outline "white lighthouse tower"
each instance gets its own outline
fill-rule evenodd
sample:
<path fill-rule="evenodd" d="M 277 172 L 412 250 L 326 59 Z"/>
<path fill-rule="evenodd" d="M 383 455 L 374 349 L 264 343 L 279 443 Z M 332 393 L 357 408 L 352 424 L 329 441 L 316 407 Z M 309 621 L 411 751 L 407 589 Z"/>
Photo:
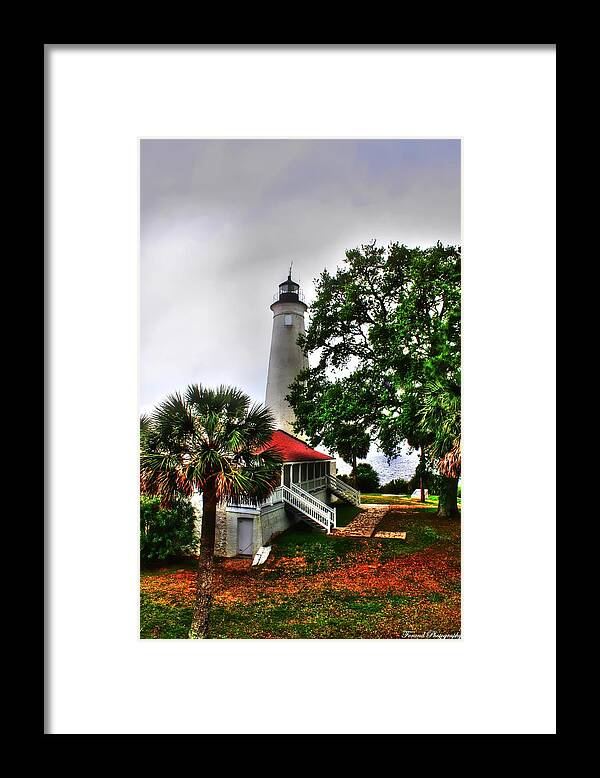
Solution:
<path fill-rule="evenodd" d="M 308 307 L 304 302 L 299 285 L 291 279 L 291 265 L 288 278 L 279 285 L 278 297 L 270 307 L 273 312 L 273 323 L 265 402 L 275 417 L 277 428 L 294 435 L 293 426 L 295 416 L 285 397 L 289 392 L 289 386 L 303 369 L 308 368 L 308 361 L 297 341 L 298 335 L 305 332 L 304 315 Z"/>

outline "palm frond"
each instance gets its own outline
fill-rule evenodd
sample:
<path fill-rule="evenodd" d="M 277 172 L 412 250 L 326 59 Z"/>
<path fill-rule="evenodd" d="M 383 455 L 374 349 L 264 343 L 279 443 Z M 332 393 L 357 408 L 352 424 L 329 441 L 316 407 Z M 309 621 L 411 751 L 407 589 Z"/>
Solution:
<path fill-rule="evenodd" d="M 440 472 L 444 469 L 450 472 L 460 472 L 461 403 L 460 392 L 460 386 L 438 379 L 428 382 L 424 388 L 424 396 L 418 414 L 421 429 L 432 441 L 429 447 L 429 453 L 433 460 L 437 460 Z"/>
<path fill-rule="evenodd" d="M 251 405 L 249 397 L 235 387 L 220 386 L 215 390 L 197 384 L 188 386 L 184 394 L 174 393 L 156 407 L 152 413 L 144 415 L 140 421 L 140 436 L 141 446 L 140 463 L 141 488 L 147 493 L 160 495 L 162 500 L 169 502 L 178 494 L 191 495 L 195 489 L 202 491 L 209 485 L 214 485 L 219 499 L 241 499 L 258 503 L 264 500 L 280 482 L 281 456 L 269 447 L 263 452 L 274 432 L 274 419 L 269 409 L 261 405 Z"/>

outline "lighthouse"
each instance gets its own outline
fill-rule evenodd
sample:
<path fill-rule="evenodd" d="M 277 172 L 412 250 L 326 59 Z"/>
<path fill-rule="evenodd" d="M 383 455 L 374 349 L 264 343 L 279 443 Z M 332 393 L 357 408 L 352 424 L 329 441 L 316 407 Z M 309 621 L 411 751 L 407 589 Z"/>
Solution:
<path fill-rule="evenodd" d="M 215 554 L 222 557 L 255 556 L 254 564 L 259 564 L 267 557 L 262 555 L 271 539 L 300 521 L 328 534 L 336 528 L 336 500 L 341 499 L 360 507 L 360 493 L 336 478 L 336 462 L 334 457 L 312 448 L 293 431 L 294 413 L 285 398 L 291 384 L 302 370 L 308 367 L 308 361 L 297 341 L 299 335 L 305 332 L 304 316 L 307 310 L 299 284 L 291 279 L 291 265 L 287 279 L 280 284 L 270 308 L 273 313 L 272 333 L 265 402 L 274 415 L 276 429 L 264 447 L 277 451 L 281 457 L 281 480 L 270 496 L 258 506 L 241 498 L 241 502 L 228 502 L 225 511 L 217 514 Z"/>
<path fill-rule="evenodd" d="M 297 341 L 298 335 L 305 332 L 304 315 L 308 308 L 303 299 L 303 295 L 298 284 L 291 279 L 291 265 L 288 278 L 279 285 L 276 297 L 270 308 L 273 312 L 273 322 L 266 391 L 265 403 L 271 410 L 275 418 L 275 424 L 277 428 L 294 435 L 293 424 L 295 418 L 293 410 L 285 399 L 291 384 L 302 370 L 308 367 L 308 361 Z"/>

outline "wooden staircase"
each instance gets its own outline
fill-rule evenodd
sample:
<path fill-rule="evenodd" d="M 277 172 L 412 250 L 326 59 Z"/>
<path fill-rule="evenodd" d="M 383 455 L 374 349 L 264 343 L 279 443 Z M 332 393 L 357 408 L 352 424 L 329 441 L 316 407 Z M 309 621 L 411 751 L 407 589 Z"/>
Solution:
<path fill-rule="evenodd" d="M 292 483 L 288 486 L 282 485 L 277 487 L 269 498 L 262 503 L 261 507 L 278 503 L 283 501 L 287 509 L 294 513 L 297 517 L 316 529 L 329 535 L 336 526 L 336 509 L 323 502 L 310 493 L 301 488 L 298 484 Z M 327 476 L 326 483 L 331 492 L 342 499 L 360 507 L 360 493 L 344 482 L 332 476 Z M 256 506 L 244 503 L 238 503 L 238 507 L 256 507 Z"/>
<path fill-rule="evenodd" d="M 341 480 L 333 476 L 329 475 L 327 478 L 328 486 L 331 492 L 342 499 L 358 507 L 361 505 L 361 499 L 360 492 Z"/>
<path fill-rule="evenodd" d="M 281 495 L 285 505 L 301 519 L 320 531 L 330 534 L 331 530 L 336 528 L 336 511 L 335 507 L 331 507 L 301 488 L 296 484 L 291 483 L 289 487 L 285 486 L 281 486 Z"/>

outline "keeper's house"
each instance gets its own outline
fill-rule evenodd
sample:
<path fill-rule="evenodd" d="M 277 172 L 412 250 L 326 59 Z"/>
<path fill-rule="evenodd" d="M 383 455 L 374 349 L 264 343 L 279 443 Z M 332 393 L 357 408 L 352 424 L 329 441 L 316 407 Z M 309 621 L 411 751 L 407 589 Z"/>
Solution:
<path fill-rule="evenodd" d="M 259 548 L 266 545 L 272 537 L 284 531 L 300 520 L 304 521 L 316 529 L 328 533 L 336 526 L 336 508 L 330 504 L 332 493 L 359 505 L 361 495 L 335 476 L 335 462 L 333 458 L 311 448 L 301 440 L 282 430 L 276 430 L 269 444 L 279 452 L 283 460 L 281 482 L 268 499 L 259 507 L 248 505 L 226 505 L 217 522 L 216 553 L 221 556 L 254 555 Z"/>

